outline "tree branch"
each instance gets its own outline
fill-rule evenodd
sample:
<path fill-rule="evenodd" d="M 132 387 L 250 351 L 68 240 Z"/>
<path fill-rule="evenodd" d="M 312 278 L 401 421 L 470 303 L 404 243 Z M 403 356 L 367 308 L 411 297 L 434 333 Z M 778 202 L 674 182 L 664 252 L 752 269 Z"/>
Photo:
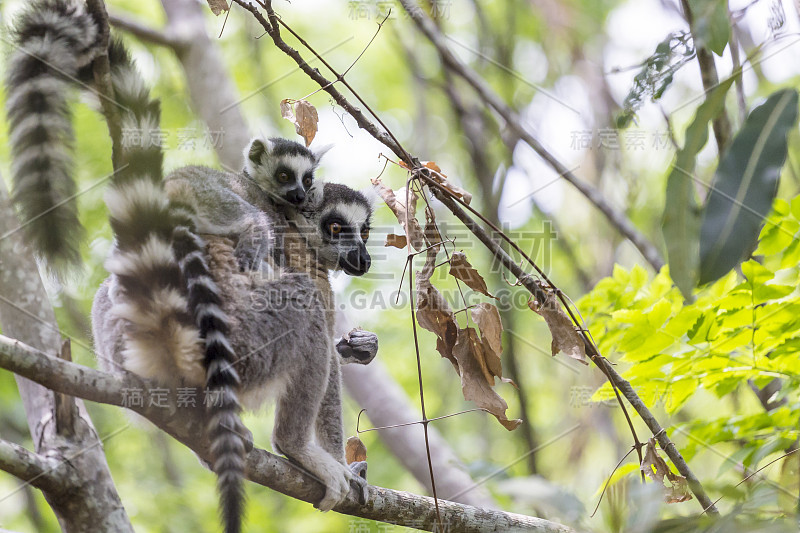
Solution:
<path fill-rule="evenodd" d="M 126 391 L 155 389 L 160 386 L 129 373 L 109 374 L 53 357 L 13 339 L 0 335 L 0 367 L 21 375 L 55 391 L 110 405 L 126 406 Z M 358 505 L 356 493 L 352 491 L 347 501 L 335 508 L 336 512 L 431 531 L 436 523 L 433 499 L 400 491 L 370 486 L 370 499 L 366 506 Z M 502 530 L 554 532 L 572 532 L 569 527 L 538 518 L 439 500 L 443 521 L 454 531 L 479 533 Z M 255 447 L 247 456 L 246 475 L 248 479 L 294 498 L 309 502 L 319 501 L 325 492 L 322 484 L 284 459 Z M 181 442 L 207 461 L 211 456 L 208 444 L 202 437 L 204 408 L 149 405 L 150 401 L 143 404 L 129 407 Z"/>

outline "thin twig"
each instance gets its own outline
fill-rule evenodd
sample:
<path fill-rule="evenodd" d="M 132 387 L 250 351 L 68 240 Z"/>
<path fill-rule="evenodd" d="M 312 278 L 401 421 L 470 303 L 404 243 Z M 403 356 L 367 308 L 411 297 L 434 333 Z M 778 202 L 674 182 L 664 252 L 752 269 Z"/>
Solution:
<path fill-rule="evenodd" d="M 604 486 L 598 501 L 594 510 L 590 516 L 590 519 L 594 517 L 603 499 L 605 493 L 615 472 L 616 472 L 625 459 L 634 451 L 633 446 L 619 461 L 614 468 L 608 477 Z"/>
<path fill-rule="evenodd" d="M 800 447 L 790 451 L 771 461 L 747 476 L 734 486 L 733 488 L 737 487 L 776 462 L 800 450 Z M 723 495 L 713 502 L 712 506 L 719 502 L 724 496 Z M 704 514 L 708 509 L 708 508 L 703 511 Z"/>

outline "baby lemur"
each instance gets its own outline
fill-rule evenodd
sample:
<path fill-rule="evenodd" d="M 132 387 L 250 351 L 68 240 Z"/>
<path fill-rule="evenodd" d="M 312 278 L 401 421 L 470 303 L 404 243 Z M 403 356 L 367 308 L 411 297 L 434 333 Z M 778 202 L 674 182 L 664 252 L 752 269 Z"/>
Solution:
<path fill-rule="evenodd" d="M 106 265 L 111 275 L 96 295 L 92 314 L 95 343 L 101 361 L 122 360 L 125 368 L 169 386 L 198 386 L 219 394 L 219 401 L 210 407 L 209 438 L 212 443 L 213 469 L 218 476 L 226 532 L 240 531 L 245 429 L 239 419 L 240 403 L 254 408 L 270 393 L 279 399 L 274 435 L 276 448 L 305 467 L 326 485 L 326 493 L 318 507 L 326 511 L 344 499 L 355 477 L 344 464 L 338 365 L 318 285 L 327 281 L 327 268 L 341 268 L 352 275 L 366 272 L 370 261 L 363 242 L 370 215 L 369 204 L 355 190 L 327 185 L 314 209 L 295 220 L 294 226 L 257 191 L 239 198 L 255 208 L 260 226 L 244 225 L 241 233 L 231 232 L 235 246 L 220 236 L 210 237 L 208 247 L 200 236 L 196 223 L 201 222 L 192 205 L 168 198 L 164 190 L 159 132 L 159 102 L 153 99 L 121 44 L 113 41 L 105 51 L 99 43 L 103 28 L 79 0 L 36 0 L 28 4 L 18 20 L 6 89 L 13 159 L 14 197 L 27 222 L 26 230 L 50 266 L 77 262 L 77 212 L 69 206 L 74 188 L 69 166 L 72 135 L 68 99 L 76 80 L 92 85 L 92 61 L 107 50 L 111 67 L 111 82 L 123 130 L 137 133 L 115 153 L 117 169 L 106 197 L 115 243 Z M 252 306 L 251 296 L 262 293 L 268 295 L 265 306 Z M 253 268 L 269 256 L 270 277 Z M 215 183 L 223 173 L 207 169 L 203 178 Z M 300 252 L 284 255 L 287 241 Z M 296 165 L 295 181 L 306 172 Z M 226 203 L 225 194 L 211 202 Z"/>

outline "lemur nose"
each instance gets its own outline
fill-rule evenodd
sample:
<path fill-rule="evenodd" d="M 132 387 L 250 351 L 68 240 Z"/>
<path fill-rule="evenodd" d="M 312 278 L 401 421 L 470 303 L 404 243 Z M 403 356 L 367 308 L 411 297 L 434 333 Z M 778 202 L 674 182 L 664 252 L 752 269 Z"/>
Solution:
<path fill-rule="evenodd" d="M 292 203 L 296 204 L 300 204 L 305 200 L 306 196 L 305 192 L 300 188 L 290 190 L 287 194 L 287 200 Z"/>

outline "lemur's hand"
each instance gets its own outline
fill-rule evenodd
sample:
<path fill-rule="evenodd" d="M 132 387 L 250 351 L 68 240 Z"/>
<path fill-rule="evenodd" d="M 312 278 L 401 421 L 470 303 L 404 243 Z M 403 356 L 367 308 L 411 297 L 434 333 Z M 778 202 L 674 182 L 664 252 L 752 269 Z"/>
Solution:
<path fill-rule="evenodd" d="M 355 328 L 336 341 L 336 350 L 341 355 L 341 364 L 355 363 L 365 365 L 371 362 L 377 354 L 378 348 L 378 338 L 376 334 L 359 328 Z"/>

